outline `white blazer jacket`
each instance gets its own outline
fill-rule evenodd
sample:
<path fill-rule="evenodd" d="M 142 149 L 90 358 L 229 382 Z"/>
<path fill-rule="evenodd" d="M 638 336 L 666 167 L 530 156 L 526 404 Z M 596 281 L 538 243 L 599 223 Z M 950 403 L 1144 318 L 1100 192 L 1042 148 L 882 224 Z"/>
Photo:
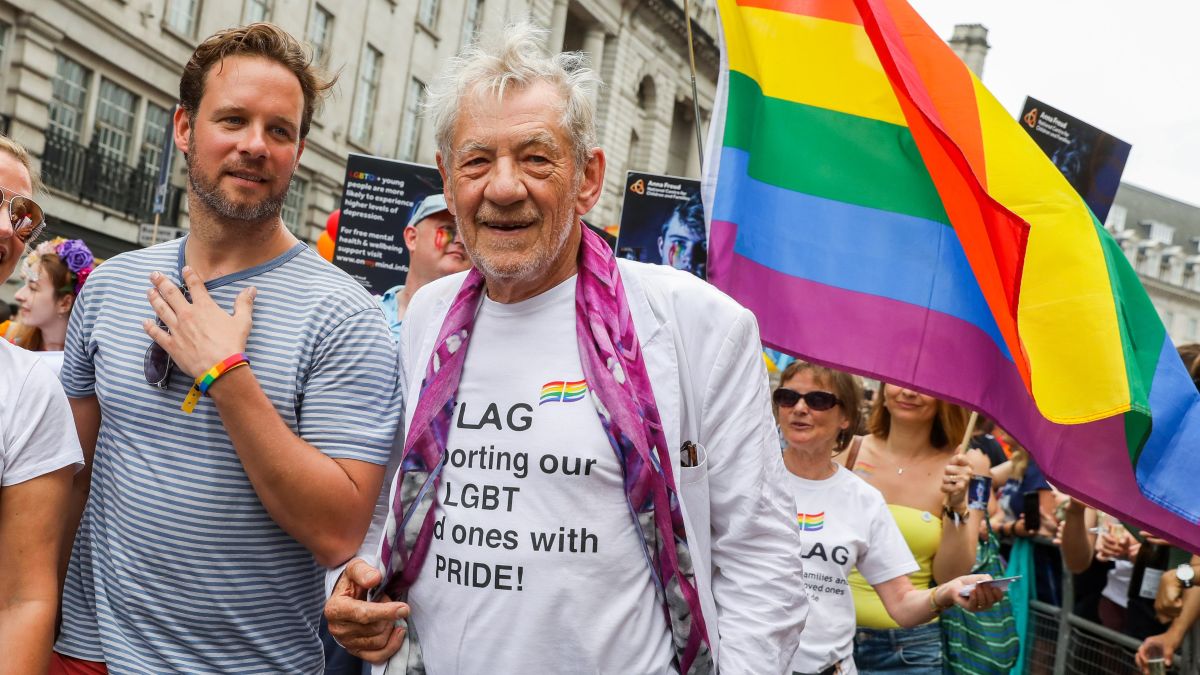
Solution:
<path fill-rule="evenodd" d="M 786 673 L 808 613 L 794 503 L 784 484 L 785 473 L 771 411 L 769 388 L 756 321 L 752 313 L 704 281 L 669 267 L 622 260 L 617 261 L 673 460 L 703 613 L 719 671 L 728 674 Z M 437 333 L 466 272 L 431 282 L 414 296 L 405 319 L 400 351 L 409 398 L 405 418 L 408 425 Z M 359 556 L 376 565 L 392 487 L 384 490 Z M 681 467 L 678 448 L 689 439 L 705 450 L 697 467 Z M 326 582 L 329 592 L 342 570 L 332 569 Z M 392 476 L 399 457 L 394 457 L 387 473 Z M 645 564 L 641 557 L 630 564 Z"/>

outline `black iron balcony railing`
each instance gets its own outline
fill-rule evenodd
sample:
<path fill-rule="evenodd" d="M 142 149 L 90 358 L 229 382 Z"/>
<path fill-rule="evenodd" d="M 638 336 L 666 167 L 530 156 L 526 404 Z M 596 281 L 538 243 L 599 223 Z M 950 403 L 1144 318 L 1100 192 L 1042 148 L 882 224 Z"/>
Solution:
<path fill-rule="evenodd" d="M 157 168 L 133 166 L 99 149 L 94 142 L 91 147 L 80 144 L 58 130 L 48 129 L 45 135 L 45 147 L 42 170 L 44 180 L 49 186 L 88 201 L 113 209 L 139 222 L 153 221 L 154 190 L 157 177 Z M 173 186 L 168 190 L 166 208 L 163 215 L 163 222 L 170 224 L 177 221 L 183 190 Z"/>

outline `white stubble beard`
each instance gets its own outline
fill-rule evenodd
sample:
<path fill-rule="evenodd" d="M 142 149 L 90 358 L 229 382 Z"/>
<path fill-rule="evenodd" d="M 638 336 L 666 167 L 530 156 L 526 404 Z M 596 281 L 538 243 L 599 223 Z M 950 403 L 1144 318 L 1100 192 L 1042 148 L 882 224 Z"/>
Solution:
<path fill-rule="evenodd" d="M 568 212 L 550 256 L 545 260 L 532 258 L 519 265 L 514 269 L 503 271 L 499 270 L 484 257 L 472 254 L 468 249 L 468 256 L 484 275 L 486 279 L 508 280 L 528 279 L 540 272 L 545 272 L 561 252 L 570 236 L 572 228 L 572 214 Z M 574 186 L 567 198 L 567 203 L 574 203 L 578 194 L 578 186 Z M 475 227 L 481 226 L 476 222 Z"/>

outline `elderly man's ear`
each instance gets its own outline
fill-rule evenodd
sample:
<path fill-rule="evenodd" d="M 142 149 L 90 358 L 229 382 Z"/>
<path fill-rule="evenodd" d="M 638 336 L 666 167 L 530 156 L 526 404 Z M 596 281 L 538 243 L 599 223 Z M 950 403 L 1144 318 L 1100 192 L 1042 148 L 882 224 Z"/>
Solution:
<path fill-rule="evenodd" d="M 606 164 L 606 158 L 603 150 L 599 148 L 593 148 L 587 164 L 584 170 L 576 201 L 576 214 L 581 216 L 589 212 L 595 205 L 599 199 L 603 189 Z"/>
<path fill-rule="evenodd" d="M 451 215 L 455 215 L 456 206 L 454 202 L 451 183 L 448 174 L 446 163 L 440 151 L 435 154 L 435 161 L 443 183 L 443 195 L 447 204 L 447 209 Z"/>

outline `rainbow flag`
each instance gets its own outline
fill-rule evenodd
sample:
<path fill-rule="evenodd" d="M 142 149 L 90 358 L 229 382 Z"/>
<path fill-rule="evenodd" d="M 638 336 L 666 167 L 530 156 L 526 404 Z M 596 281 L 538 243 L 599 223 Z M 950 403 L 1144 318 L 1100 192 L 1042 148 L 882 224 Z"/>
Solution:
<path fill-rule="evenodd" d="M 551 402 L 573 402 L 583 399 L 588 390 L 586 380 L 577 381 L 554 381 L 546 383 L 541 390 L 539 406 Z"/>
<path fill-rule="evenodd" d="M 766 346 L 925 391 L 987 413 L 1027 447 L 1055 485 L 1098 507 L 1200 549 L 1200 492 L 1189 485 L 1200 456 L 1200 398 L 1135 273 L 1120 249 L 1053 165 L 947 46 L 903 0 L 719 0 L 723 63 L 707 155 L 705 194 L 710 219 L 710 280 L 756 313 Z"/>
<path fill-rule="evenodd" d="M 797 523 L 802 531 L 819 531 L 823 529 L 824 525 L 825 516 L 824 512 L 813 514 L 808 514 L 797 512 Z"/>

